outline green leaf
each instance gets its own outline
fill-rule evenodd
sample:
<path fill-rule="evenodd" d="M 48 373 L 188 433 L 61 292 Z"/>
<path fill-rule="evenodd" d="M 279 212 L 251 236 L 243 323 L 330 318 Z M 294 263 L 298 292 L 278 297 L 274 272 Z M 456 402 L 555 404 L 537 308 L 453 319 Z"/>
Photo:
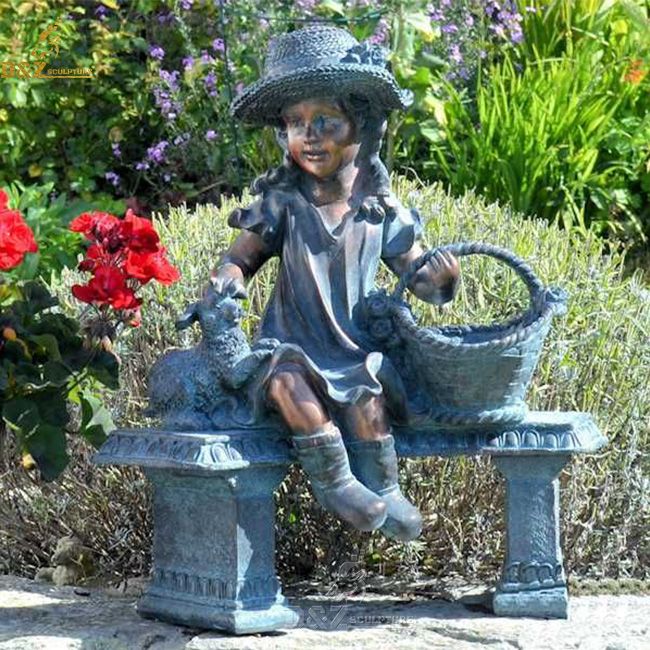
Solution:
<path fill-rule="evenodd" d="M 431 73 L 429 69 L 425 67 L 418 67 L 413 76 L 409 78 L 409 83 L 413 86 L 418 86 L 428 88 L 431 83 Z"/>
<path fill-rule="evenodd" d="M 23 294 L 32 314 L 35 314 L 48 308 L 58 304 L 58 300 L 52 296 L 46 287 L 40 282 L 36 281 L 32 281 L 25 284 L 23 290 Z"/>
<path fill-rule="evenodd" d="M 31 328 L 32 333 L 39 335 L 51 335 L 55 337 L 61 347 L 63 347 L 77 341 L 81 342 L 77 334 L 79 330 L 79 323 L 73 319 L 58 313 L 49 313 L 40 315 L 37 321 Z"/>
<path fill-rule="evenodd" d="M 116 389 L 119 388 L 119 366 L 117 358 L 114 354 L 108 352 L 102 349 L 95 354 L 88 368 L 89 373 L 108 388 Z"/>
<path fill-rule="evenodd" d="M 80 394 L 80 400 L 82 411 L 82 422 L 79 433 L 98 449 L 105 441 L 109 432 L 116 428 L 110 414 L 100 399 L 94 396 Z"/>
<path fill-rule="evenodd" d="M 50 388 L 33 394 L 32 399 L 37 405 L 39 415 L 41 420 L 48 424 L 59 427 L 63 427 L 68 424 L 70 417 L 67 407 L 67 391 L 62 392 L 60 388 Z"/>
<path fill-rule="evenodd" d="M 44 379 L 49 383 L 58 386 L 62 386 L 66 385 L 72 373 L 70 369 L 65 364 L 60 362 L 60 360 L 51 360 L 44 365 L 43 372 Z"/>
<path fill-rule="evenodd" d="M 65 468 L 70 460 L 66 450 L 66 439 L 63 429 L 54 425 L 42 423 L 33 432 L 24 439 L 23 443 L 25 448 L 35 460 L 44 479 L 50 481 L 57 478 Z"/>
<path fill-rule="evenodd" d="M 342 3 L 336 0 L 322 0 L 318 5 L 319 9 L 323 9 L 331 11 L 333 13 L 340 15 L 345 15 L 345 11 L 344 7 Z"/>
<path fill-rule="evenodd" d="M 27 340 L 34 342 L 39 346 L 45 349 L 50 359 L 57 361 L 61 361 L 61 356 L 56 338 L 51 334 L 39 334 L 37 335 L 32 335 L 27 337 Z"/>
<path fill-rule="evenodd" d="M 2 417 L 11 427 L 20 430 L 21 434 L 27 435 L 40 424 L 40 418 L 36 404 L 32 401 L 23 397 L 17 397 L 5 402 L 2 407 Z"/>
<path fill-rule="evenodd" d="M 415 13 L 409 13 L 405 15 L 405 22 L 415 28 L 421 35 L 424 41 L 432 41 L 435 37 L 436 34 L 432 26 L 430 17 L 420 11 Z"/>

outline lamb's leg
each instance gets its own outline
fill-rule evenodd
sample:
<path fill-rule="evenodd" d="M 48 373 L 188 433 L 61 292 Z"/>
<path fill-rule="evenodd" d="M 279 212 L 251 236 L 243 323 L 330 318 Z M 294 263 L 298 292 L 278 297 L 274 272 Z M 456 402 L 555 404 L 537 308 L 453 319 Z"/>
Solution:
<path fill-rule="evenodd" d="M 267 359 L 272 355 L 272 351 L 268 350 L 258 350 L 253 352 L 234 364 L 231 370 L 224 378 L 224 383 L 230 388 L 237 389 L 244 385 L 255 373 L 261 365 L 263 361 Z"/>

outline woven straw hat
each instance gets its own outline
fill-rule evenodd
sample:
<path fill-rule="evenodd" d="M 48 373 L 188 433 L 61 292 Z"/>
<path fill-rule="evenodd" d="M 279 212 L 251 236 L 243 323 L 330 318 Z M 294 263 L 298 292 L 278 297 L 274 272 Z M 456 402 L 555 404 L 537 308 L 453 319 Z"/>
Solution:
<path fill-rule="evenodd" d="M 281 108 L 287 103 L 311 97 L 351 94 L 363 96 L 376 105 L 386 110 L 407 108 L 414 100 L 411 91 L 400 88 L 387 66 L 384 48 L 365 42 L 361 44 L 347 31 L 332 26 L 320 25 L 306 28 L 283 35 L 271 41 L 267 55 L 263 75 L 259 80 L 246 88 L 232 102 L 230 112 L 234 117 L 251 124 L 279 124 Z"/>

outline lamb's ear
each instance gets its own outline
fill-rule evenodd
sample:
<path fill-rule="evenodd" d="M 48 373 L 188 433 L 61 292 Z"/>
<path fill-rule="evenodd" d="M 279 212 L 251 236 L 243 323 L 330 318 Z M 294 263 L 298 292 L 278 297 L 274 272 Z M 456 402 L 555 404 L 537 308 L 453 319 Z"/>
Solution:
<path fill-rule="evenodd" d="M 183 330 L 189 327 L 198 320 L 198 314 L 199 304 L 200 303 L 196 302 L 188 306 L 188 307 L 185 311 L 175 323 L 175 329 L 178 331 Z"/>

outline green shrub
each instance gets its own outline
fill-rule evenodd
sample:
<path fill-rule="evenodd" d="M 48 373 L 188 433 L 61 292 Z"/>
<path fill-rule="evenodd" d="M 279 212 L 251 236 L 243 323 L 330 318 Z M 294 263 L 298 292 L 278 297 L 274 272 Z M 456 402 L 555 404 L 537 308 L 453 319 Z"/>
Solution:
<path fill-rule="evenodd" d="M 437 74 L 434 67 L 423 69 L 412 85 L 421 99 L 400 122 L 395 138 L 395 167 L 412 167 L 425 182 L 441 181 L 457 195 L 474 188 L 488 198 L 509 204 L 528 215 L 560 220 L 565 227 L 593 228 L 601 234 L 643 244 L 650 233 L 650 102 L 650 9 L 647 2 L 619 2 L 553 0 L 549 2 L 519 3 L 522 15 L 523 41 L 517 48 L 502 52 L 499 59 L 481 68 L 474 84 L 460 90 Z M 531 4 L 537 11 L 528 13 L 523 6 Z"/>
<path fill-rule="evenodd" d="M 650 329 L 650 293 L 637 276 L 622 278 L 622 256 L 616 252 L 605 257 L 599 239 L 568 234 L 541 220 L 523 220 L 507 208 L 483 202 L 471 193 L 455 200 L 438 187 L 420 187 L 398 177 L 396 191 L 408 205 L 419 207 L 425 219 L 428 244 L 477 239 L 507 247 L 529 261 L 544 282 L 564 286 L 572 296 L 566 318 L 556 321 L 546 345 L 528 398 L 533 409 L 585 410 L 592 413 L 611 443 L 592 457 L 575 459 L 561 477 L 563 508 L 563 544 L 570 571 L 586 575 L 647 577 L 650 564 L 648 482 L 650 395 L 647 379 L 650 357 L 647 340 Z M 409 568 L 432 574 L 454 571 L 467 575 L 494 575 L 503 554 L 501 483 L 487 460 L 465 459 L 402 460 L 402 480 L 407 492 L 423 510 L 426 526 L 422 540 L 403 546 L 377 535 L 367 536 L 356 533 L 322 511 L 311 499 L 301 472 L 294 468 L 279 489 L 277 538 L 279 565 L 285 581 L 326 572 L 332 563 L 360 552 L 368 567 L 388 573 Z M 149 560 L 148 503 L 140 473 L 134 469 L 91 468 L 87 451 L 81 450 L 57 485 L 40 485 L 18 468 L 5 466 L 0 488 L 0 564 L 7 570 L 29 574 L 47 559 L 61 530 L 76 532 L 98 551 L 104 572 L 141 573 Z M 180 267 L 183 280 L 169 288 L 151 287 L 141 329 L 131 331 L 118 350 L 122 360 L 122 387 L 113 403 L 113 417 L 122 427 L 148 424 L 141 414 L 145 404 L 145 375 L 155 358 L 169 346 L 191 344 L 197 332 L 174 334 L 172 322 L 187 302 L 197 299 L 210 269 L 236 233 L 225 226 L 226 214 L 240 203 L 230 200 L 220 210 L 204 205 L 193 211 L 176 207 L 159 229 L 173 262 Z M 463 289 L 456 304 L 442 312 L 420 302 L 416 308 L 421 321 L 490 322 L 522 308 L 527 294 L 512 273 L 491 260 L 469 258 L 463 262 Z M 269 263 L 251 283 L 247 327 L 253 329 L 271 287 L 275 263 Z M 57 291 L 64 304 L 76 273 L 67 270 Z M 383 270 L 379 283 L 395 280 Z M 57 513 L 44 522 L 39 512 Z"/>

